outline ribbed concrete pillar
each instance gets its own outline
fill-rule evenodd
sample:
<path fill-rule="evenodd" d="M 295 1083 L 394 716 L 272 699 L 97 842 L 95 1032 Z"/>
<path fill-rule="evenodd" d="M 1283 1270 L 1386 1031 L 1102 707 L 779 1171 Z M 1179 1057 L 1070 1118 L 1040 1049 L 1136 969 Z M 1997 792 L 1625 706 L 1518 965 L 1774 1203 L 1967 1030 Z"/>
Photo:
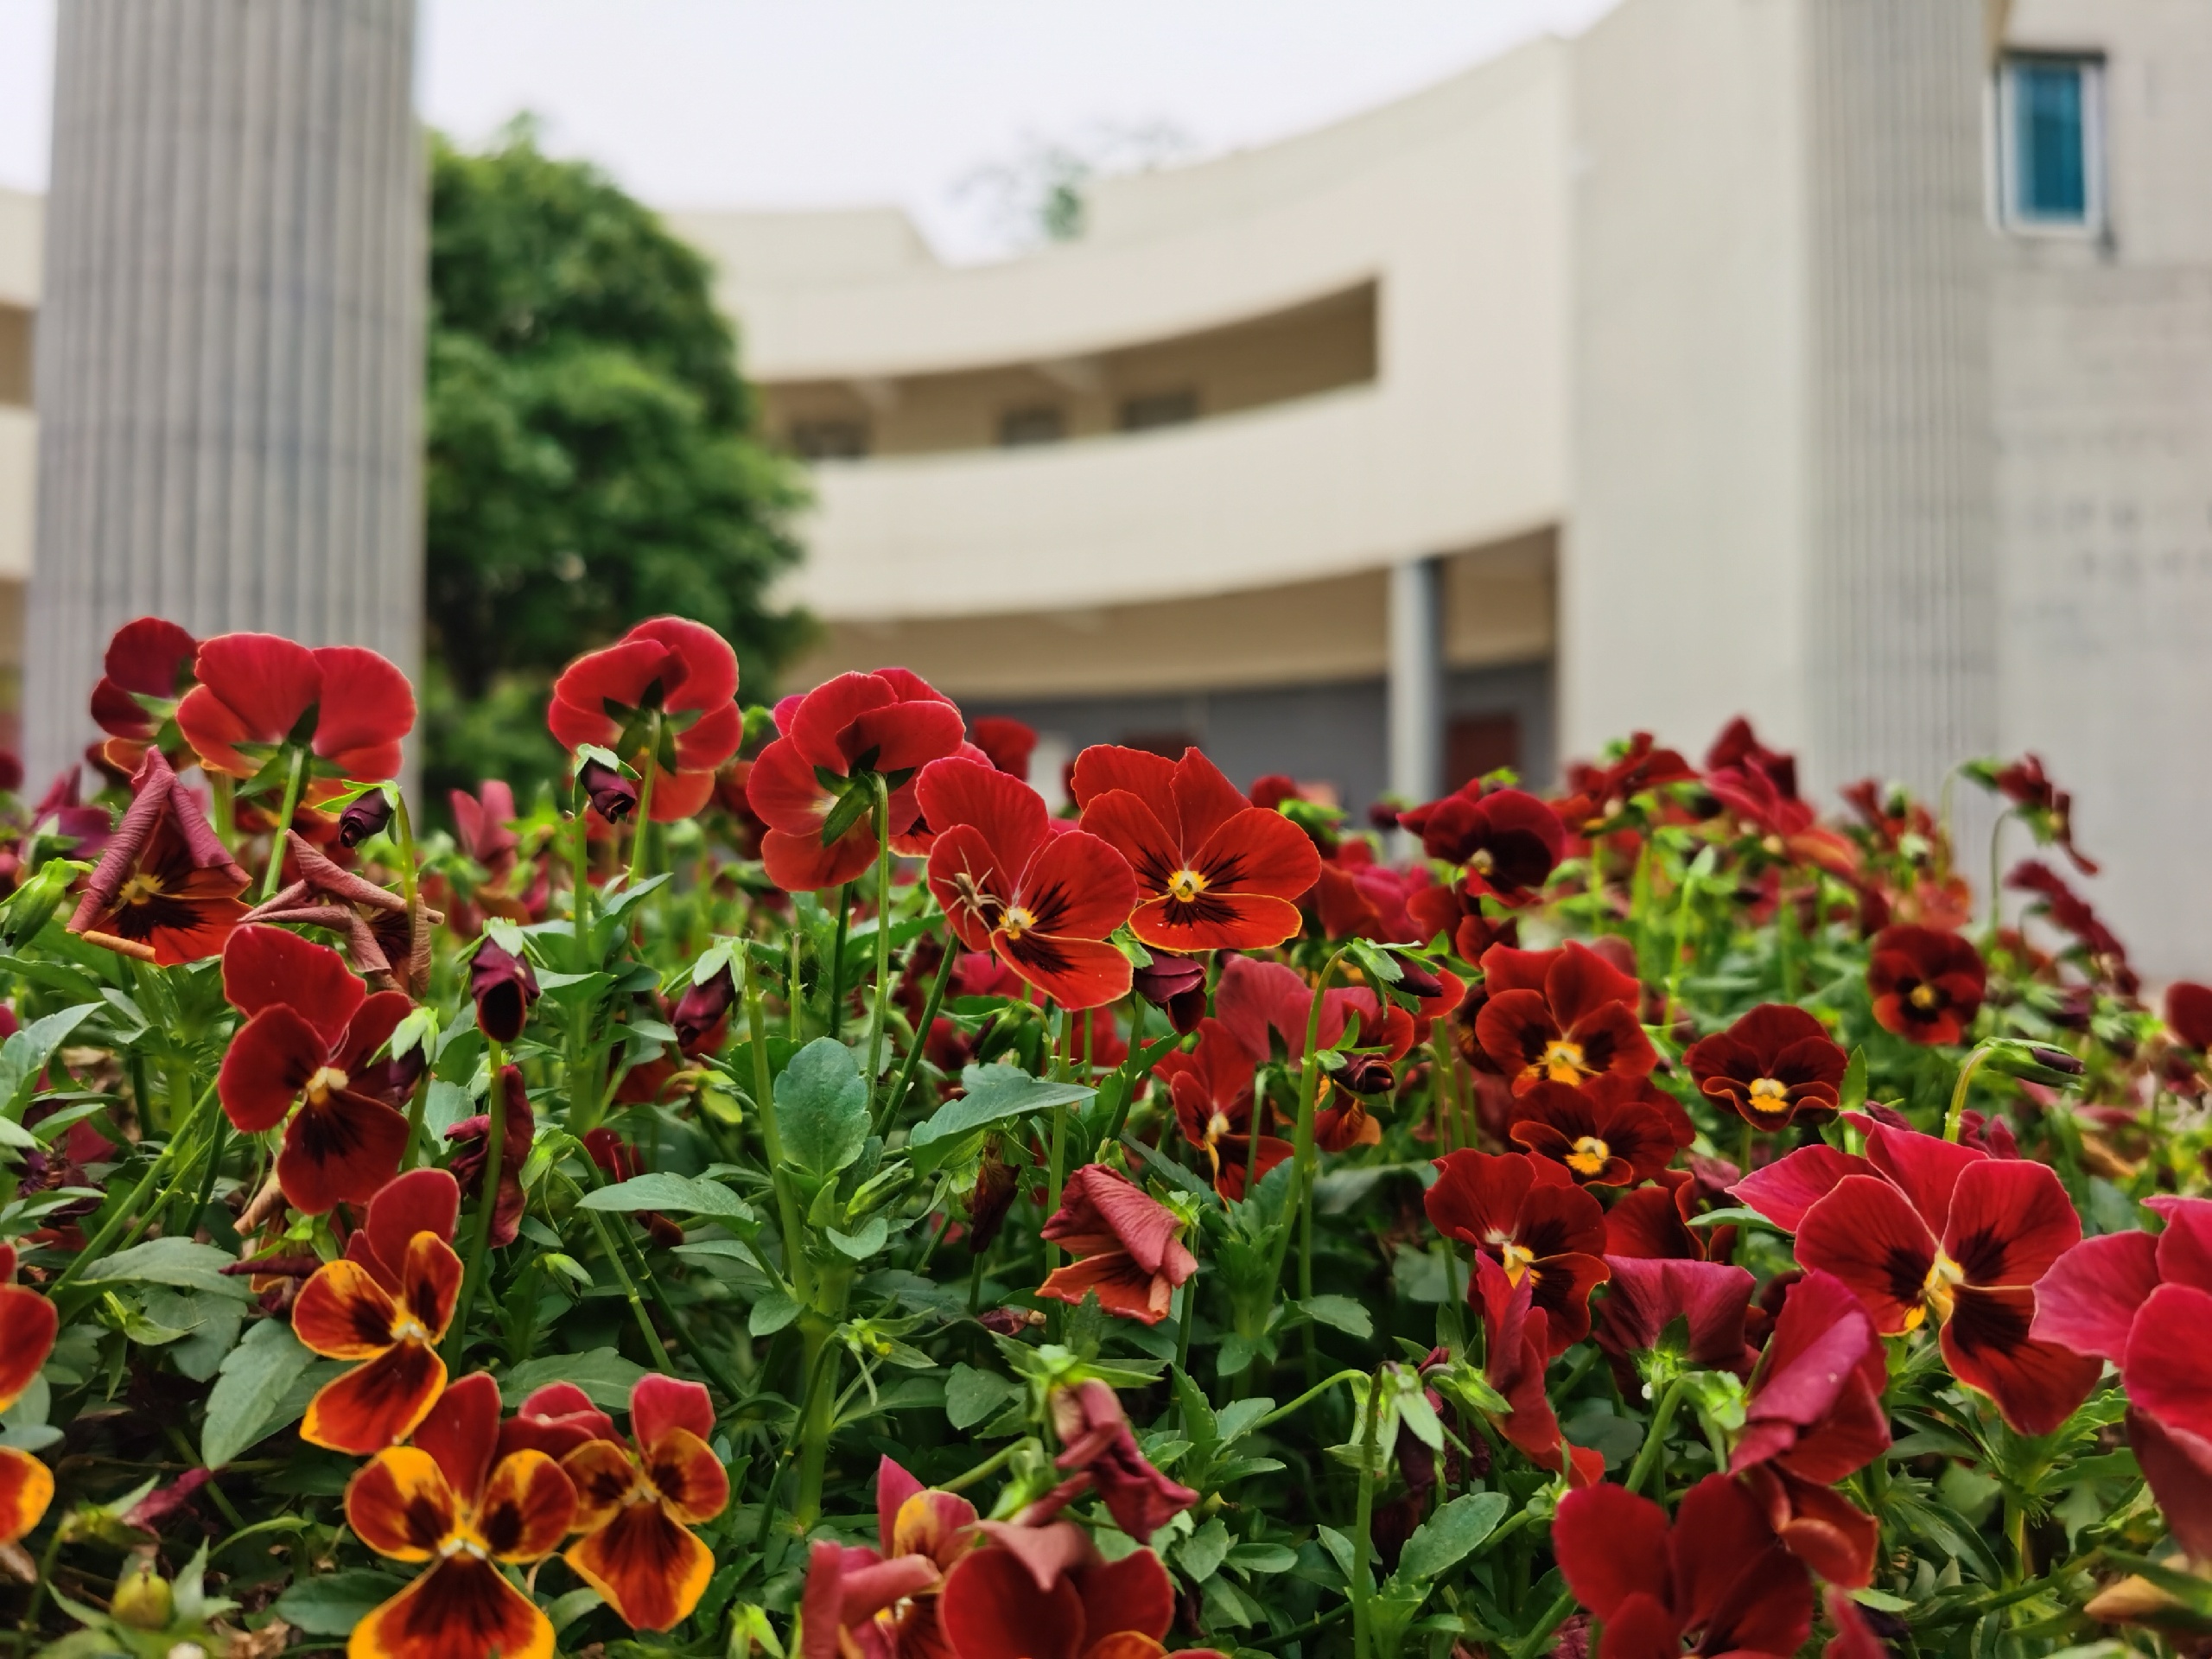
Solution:
<path fill-rule="evenodd" d="M 1389 603 L 1388 712 L 1390 789 L 1394 794 L 1417 803 L 1432 799 L 1440 793 L 1444 741 L 1444 675 L 1442 656 L 1442 567 L 1438 558 L 1421 558 L 1401 562 L 1391 569 Z"/>
<path fill-rule="evenodd" d="M 1988 291 L 1990 250 L 1983 210 L 1981 99 L 1986 69 L 1983 0 L 1808 0 L 1806 49 L 1809 365 L 1808 455 L 1812 781 L 1825 788 L 1872 773 L 1932 790 L 1951 764 L 1996 744 L 1996 613 Z"/>
<path fill-rule="evenodd" d="M 425 188 L 411 99 L 415 0 L 73 0 L 59 10 L 51 182 L 36 376 L 41 423 L 37 544 L 29 613 L 25 739 L 33 779 L 47 777 L 94 734 L 85 710 L 107 636 L 134 614 L 160 613 L 200 633 L 261 628 L 313 643 L 359 642 L 415 671 L 422 639 L 419 457 Z"/>

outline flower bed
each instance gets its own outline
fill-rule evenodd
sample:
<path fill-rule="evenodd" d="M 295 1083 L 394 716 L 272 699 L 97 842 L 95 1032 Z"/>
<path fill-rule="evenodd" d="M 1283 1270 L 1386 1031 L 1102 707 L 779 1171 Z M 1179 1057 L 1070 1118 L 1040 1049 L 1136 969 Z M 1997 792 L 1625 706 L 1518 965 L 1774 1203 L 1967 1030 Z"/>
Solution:
<path fill-rule="evenodd" d="M 1085 750 L 1058 818 L 1025 779 L 1033 737 L 888 669 L 747 709 L 729 647 L 696 624 L 660 618 L 566 671 L 549 714 L 574 786 L 524 809 L 492 781 L 427 836 L 394 784 L 415 706 L 404 677 L 368 652 L 131 623 L 93 696 L 99 799 L 66 779 L 17 824 L 0 936 L 11 997 L 0 1098 L 0 1547 L 23 1652 L 460 1658 L 569 1653 L 1132 1659 L 1182 1648 L 1300 1655 L 1771 1654 L 2004 1656 L 2202 1644 L 2212 1621 L 2212 1211 L 2203 1197 L 2212 988 L 2177 984 L 2152 1014 L 2120 945 L 2070 884 L 2068 801 L 2032 760 L 1961 769 L 1999 803 L 1997 833 L 2044 847 L 2005 879 L 2029 903 L 2017 926 L 1959 875 L 1944 816 L 1870 783 L 1829 823 L 1800 797 L 1793 764 L 1737 721 L 1698 766 L 1641 734 L 1542 801 L 1501 775 L 1364 825 L 1286 778 L 1240 791 L 1202 755 Z"/>

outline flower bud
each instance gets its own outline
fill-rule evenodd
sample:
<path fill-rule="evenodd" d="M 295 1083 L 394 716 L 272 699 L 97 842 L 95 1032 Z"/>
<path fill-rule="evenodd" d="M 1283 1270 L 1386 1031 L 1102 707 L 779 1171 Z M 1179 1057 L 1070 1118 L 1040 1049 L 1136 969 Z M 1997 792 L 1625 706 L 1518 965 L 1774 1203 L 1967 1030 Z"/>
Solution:
<path fill-rule="evenodd" d="M 577 779 L 594 808 L 611 823 L 620 823 L 634 812 L 639 800 L 639 789 L 636 781 L 594 760 L 587 760 L 580 770 Z"/>
<path fill-rule="evenodd" d="M 1177 1033 L 1186 1035 L 1196 1028 L 1205 1010 L 1205 971 L 1203 964 L 1189 957 L 1156 953 L 1150 965 L 1133 970 L 1132 987 L 1135 993 L 1168 1013 Z"/>
<path fill-rule="evenodd" d="M 720 1046 L 720 1033 L 723 1031 L 728 1014 L 737 995 L 732 970 L 726 965 L 702 983 L 695 983 L 687 988 L 675 1007 L 671 1022 L 677 1034 L 680 1049 L 685 1056 L 694 1058 Z"/>
<path fill-rule="evenodd" d="M 534 973 L 527 961 L 506 950 L 488 936 L 480 944 L 471 964 L 471 994 L 476 1006 L 479 1027 L 486 1036 L 504 1044 L 513 1042 L 522 1032 L 531 1007 L 539 993 Z"/>
<path fill-rule="evenodd" d="M 118 1581 L 110 1611 L 118 1623 L 135 1629 L 152 1630 L 164 1630 L 171 1622 L 175 1605 L 170 1584 L 156 1572 L 152 1561 L 142 1560 L 128 1568 Z"/>
<path fill-rule="evenodd" d="M 1439 996 L 1442 991 L 1442 981 L 1423 964 L 1414 959 L 1402 955 L 1395 957 L 1401 968 L 1401 977 L 1396 983 L 1397 988 L 1418 999 L 1425 1000 Z"/>
<path fill-rule="evenodd" d="M 345 808 L 339 819 L 339 838 L 342 845 L 351 848 L 384 830 L 393 818 L 392 806 L 382 788 L 371 790 L 356 798 Z"/>
<path fill-rule="evenodd" d="M 1390 1065 L 1378 1055 L 1352 1054 L 1345 1057 L 1344 1063 L 1335 1079 L 1351 1092 L 1370 1096 L 1386 1094 L 1396 1085 Z"/>

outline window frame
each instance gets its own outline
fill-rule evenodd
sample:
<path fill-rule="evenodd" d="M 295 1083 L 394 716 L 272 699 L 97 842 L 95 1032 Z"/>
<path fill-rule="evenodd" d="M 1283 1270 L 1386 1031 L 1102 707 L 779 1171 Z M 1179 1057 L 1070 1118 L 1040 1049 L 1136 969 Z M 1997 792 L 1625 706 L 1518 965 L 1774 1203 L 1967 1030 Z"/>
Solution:
<path fill-rule="evenodd" d="M 2050 48 L 2022 48 L 2004 50 L 1995 64 L 1991 100 L 1993 219 L 1998 228 L 2022 238 L 2079 241 L 2100 239 L 2107 232 L 2106 58 L 2101 52 Z M 2034 66 L 2067 66 L 2081 76 L 2083 207 L 2079 219 L 2061 219 L 2024 214 L 2018 207 L 2017 69 Z"/>

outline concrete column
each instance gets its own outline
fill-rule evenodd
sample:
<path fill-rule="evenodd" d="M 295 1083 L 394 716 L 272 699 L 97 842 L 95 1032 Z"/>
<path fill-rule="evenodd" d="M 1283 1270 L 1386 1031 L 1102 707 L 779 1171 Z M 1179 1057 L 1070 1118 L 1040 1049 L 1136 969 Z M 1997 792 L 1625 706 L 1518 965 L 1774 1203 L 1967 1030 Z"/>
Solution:
<path fill-rule="evenodd" d="M 1414 803 L 1433 799 L 1441 792 L 1444 741 L 1444 683 L 1442 622 L 1442 562 L 1433 556 L 1402 561 L 1390 569 L 1388 707 L 1390 790 Z"/>
<path fill-rule="evenodd" d="M 86 709 L 106 638 L 124 620 L 155 612 L 202 634 L 245 628 L 372 646 L 414 672 L 421 645 L 420 441 L 426 187 L 411 99 L 415 0 L 72 0 L 59 11 L 44 291 L 37 338 L 40 435 L 37 543 L 29 601 L 25 736 L 31 777 L 41 781 L 94 735 Z"/>

